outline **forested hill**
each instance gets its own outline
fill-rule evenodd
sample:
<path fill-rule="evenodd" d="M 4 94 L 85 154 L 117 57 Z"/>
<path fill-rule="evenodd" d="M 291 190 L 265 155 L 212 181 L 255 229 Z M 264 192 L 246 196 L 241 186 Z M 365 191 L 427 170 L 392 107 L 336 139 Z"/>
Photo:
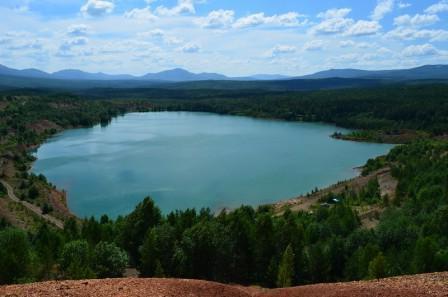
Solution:
<path fill-rule="evenodd" d="M 206 111 L 211 112 L 267 118 L 274 118 L 295 121 L 315 121 L 333 123 L 345 127 L 358 129 L 379 130 L 389 133 L 399 133 L 402 129 L 421 130 L 438 135 L 448 133 L 448 85 L 442 84 L 429 84 L 431 85 L 393 86 L 378 88 L 362 88 L 338 90 L 327 90 L 308 92 L 284 92 L 280 93 L 244 92 L 231 92 L 191 91 L 187 93 L 171 94 L 163 99 L 156 93 L 142 91 L 139 96 L 151 98 L 164 108 L 172 110 Z M 167 100 L 171 95 L 172 100 Z"/>

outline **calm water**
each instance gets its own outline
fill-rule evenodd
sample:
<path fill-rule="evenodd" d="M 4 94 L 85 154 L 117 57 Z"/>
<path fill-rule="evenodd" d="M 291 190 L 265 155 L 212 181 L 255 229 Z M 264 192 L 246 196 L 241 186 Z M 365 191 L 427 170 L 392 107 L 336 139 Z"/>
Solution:
<path fill-rule="evenodd" d="M 176 209 L 208 207 L 215 210 L 225 207 L 237 207 L 242 204 L 257 205 L 292 197 L 309 191 L 316 187 L 322 187 L 355 176 L 354 167 L 364 164 L 367 159 L 389 152 L 391 145 L 359 143 L 334 140 L 328 136 L 336 131 L 345 131 L 330 125 L 261 120 L 243 117 L 223 116 L 205 113 L 169 112 L 134 113 L 115 119 L 110 126 L 71 130 L 56 136 L 40 147 L 36 154 L 38 159 L 33 168 L 34 173 L 43 173 L 49 180 L 60 188 L 67 190 L 69 206 L 73 212 L 80 216 L 100 215 L 105 213 L 112 216 L 129 213 L 144 196 L 150 195 L 164 213 Z"/>

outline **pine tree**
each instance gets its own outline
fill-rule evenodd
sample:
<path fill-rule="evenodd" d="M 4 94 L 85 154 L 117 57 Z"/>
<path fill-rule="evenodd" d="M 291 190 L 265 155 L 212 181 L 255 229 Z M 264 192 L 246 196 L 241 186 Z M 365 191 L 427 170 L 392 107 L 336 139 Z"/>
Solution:
<path fill-rule="evenodd" d="M 155 265 L 155 269 L 154 276 L 160 278 L 164 278 L 165 276 L 164 270 L 159 260 L 156 260 Z"/>
<path fill-rule="evenodd" d="M 382 253 L 380 252 L 369 264 L 368 271 L 368 275 L 370 279 L 377 279 L 384 278 L 386 275 L 386 260 Z"/>
<path fill-rule="evenodd" d="M 294 258 L 295 256 L 292 249 L 291 245 L 288 245 L 283 254 L 282 257 L 279 267 L 277 279 L 277 286 L 280 287 L 290 287 L 292 284 L 293 279 L 294 275 Z"/>

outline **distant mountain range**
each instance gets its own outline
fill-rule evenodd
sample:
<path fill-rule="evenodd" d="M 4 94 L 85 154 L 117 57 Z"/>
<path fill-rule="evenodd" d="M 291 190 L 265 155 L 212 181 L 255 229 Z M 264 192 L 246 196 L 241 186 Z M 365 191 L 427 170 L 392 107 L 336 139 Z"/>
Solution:
<path fill-rule="evenodd" d="M 155 73 L 149 73 L 142 76 L 136 76 L 124 74 L 120 75 L 114 75 L 102 73 L 90 73 L 79 70 L 69 69 L 51 73 L 44 72 L 37 69 L 27 69 L 19 70 L 0 65 L 0 75 L 4 76 L 8 76 L 49 79 L 70 80 L 120 81 L 125 80 L 131 80 L 161 82 L 181 82 L 204 81 L 243 81 L 305 79 L 349 78 L 375 79 L 388 80 L 411 80 L 434 79 L 448 79 L 448 65 L 427 65 L 411 69 L 385 70 L 372 71 L 356 69 L 334 69 L 323 71 L 308 75 L 295 77 L 280 75 L 261 74 L 244 77 L 230 77 L 216 73 L 193 73 L 183 69 L 178 68 Z"/>
<path fill-rule="evenodd" d="M 142 76 L 124 75 L 113 75 L 102 73 L 90 73 L 78 70 L 63 70 L 52 73 L 48 73 L 35 69 L 29 69 L 19 70 L 0 65 L 0 89 L 21 89 L 26 88 L 31 89 L 78 90 L 82 92 L 86 91 L 90 96 L 94 89 L 101 89 L 100 93 L 104 93 L 105 88 L 112 90 L 110 95 L 114 96 L 118 89 L 123 89 L 127 95 L 130 89 L 146 89 L 153 88 L 157 89 L 185 90 L 211 89 L 216 90 L 248 90 L 271 91 L 306 91 L 328 89 L 357 88 L 367 88 L 393 84 L 440 83 L 448 83 L 448 65 L 428 65 L 410 69 L 370 71 L 355 69 L 333 69 L 299 77 L 291 77 L 280 75 L 273 75 L 263 74 L 244 77 L 228 77 L 224 75 L 215 73 L 193 73 L 183 69 L 175 69 L 154 73 L 149 73 Z"/>
<path fill-rule="evenodd" d="M 120 75 L 114 75 L 106 74 L 101 72 L 97 73 L 90 73 L 79 70 L 72 69 L 62 70 L 57 72 L 51 73 L 44 72 L 36 69 L 27 69 L 19 70 L 0 65 L 0 75 L 35 78 L 73 80 L 115 80 L 130 80 L 153 81 L 178 82 L 214 80 L 272 80 L 285 79 L 289 78 L 288 76 L 278 75 L 271 75 L 263 74 L 245 77 L 228 77 L 224 75 L 215 73 L 193 73 L 183 69 L 178 68 L 155 73 L 149 73 L 142 76 L 136 76 L 124 74 Z"/>
<path fill-rule="evenodd" d="M 338 78 L 354 78 L 377 79 L 407 80 L 437 79 L 448 79 L 448 65 L 427 65 L 409 69 L 387 70 L 383 70 L 371 71 L 355 69 L 333 69 L 319 72 L 309 75 L 302 76 L 296 78 L 305 79 L 311 79 Z"/>

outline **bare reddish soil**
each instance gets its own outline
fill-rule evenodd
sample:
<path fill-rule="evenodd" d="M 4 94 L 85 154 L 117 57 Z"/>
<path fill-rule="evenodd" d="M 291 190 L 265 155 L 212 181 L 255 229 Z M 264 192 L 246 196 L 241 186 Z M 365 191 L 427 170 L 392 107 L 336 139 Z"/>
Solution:
<path fill-rule="evenodd" d="M 271 290 L 254 287 L 246 287 L 226 285 L 210 282 L 195 280 L 157 279 L 144 279 L 132 278 L 76 281 L 55 281 L 23 285 L 0 286 L 0 297 L 45 296 L 54 297 L 58 296 L 79 297 L 109 297 L 118 296 L 135 297 L 139 296 L 160 297 L 270 297 L 448 297 L 448 272 L 440 273 L 398 277 L 374 281 L 369 281 L 331 284 L 323 284 Z"/>

